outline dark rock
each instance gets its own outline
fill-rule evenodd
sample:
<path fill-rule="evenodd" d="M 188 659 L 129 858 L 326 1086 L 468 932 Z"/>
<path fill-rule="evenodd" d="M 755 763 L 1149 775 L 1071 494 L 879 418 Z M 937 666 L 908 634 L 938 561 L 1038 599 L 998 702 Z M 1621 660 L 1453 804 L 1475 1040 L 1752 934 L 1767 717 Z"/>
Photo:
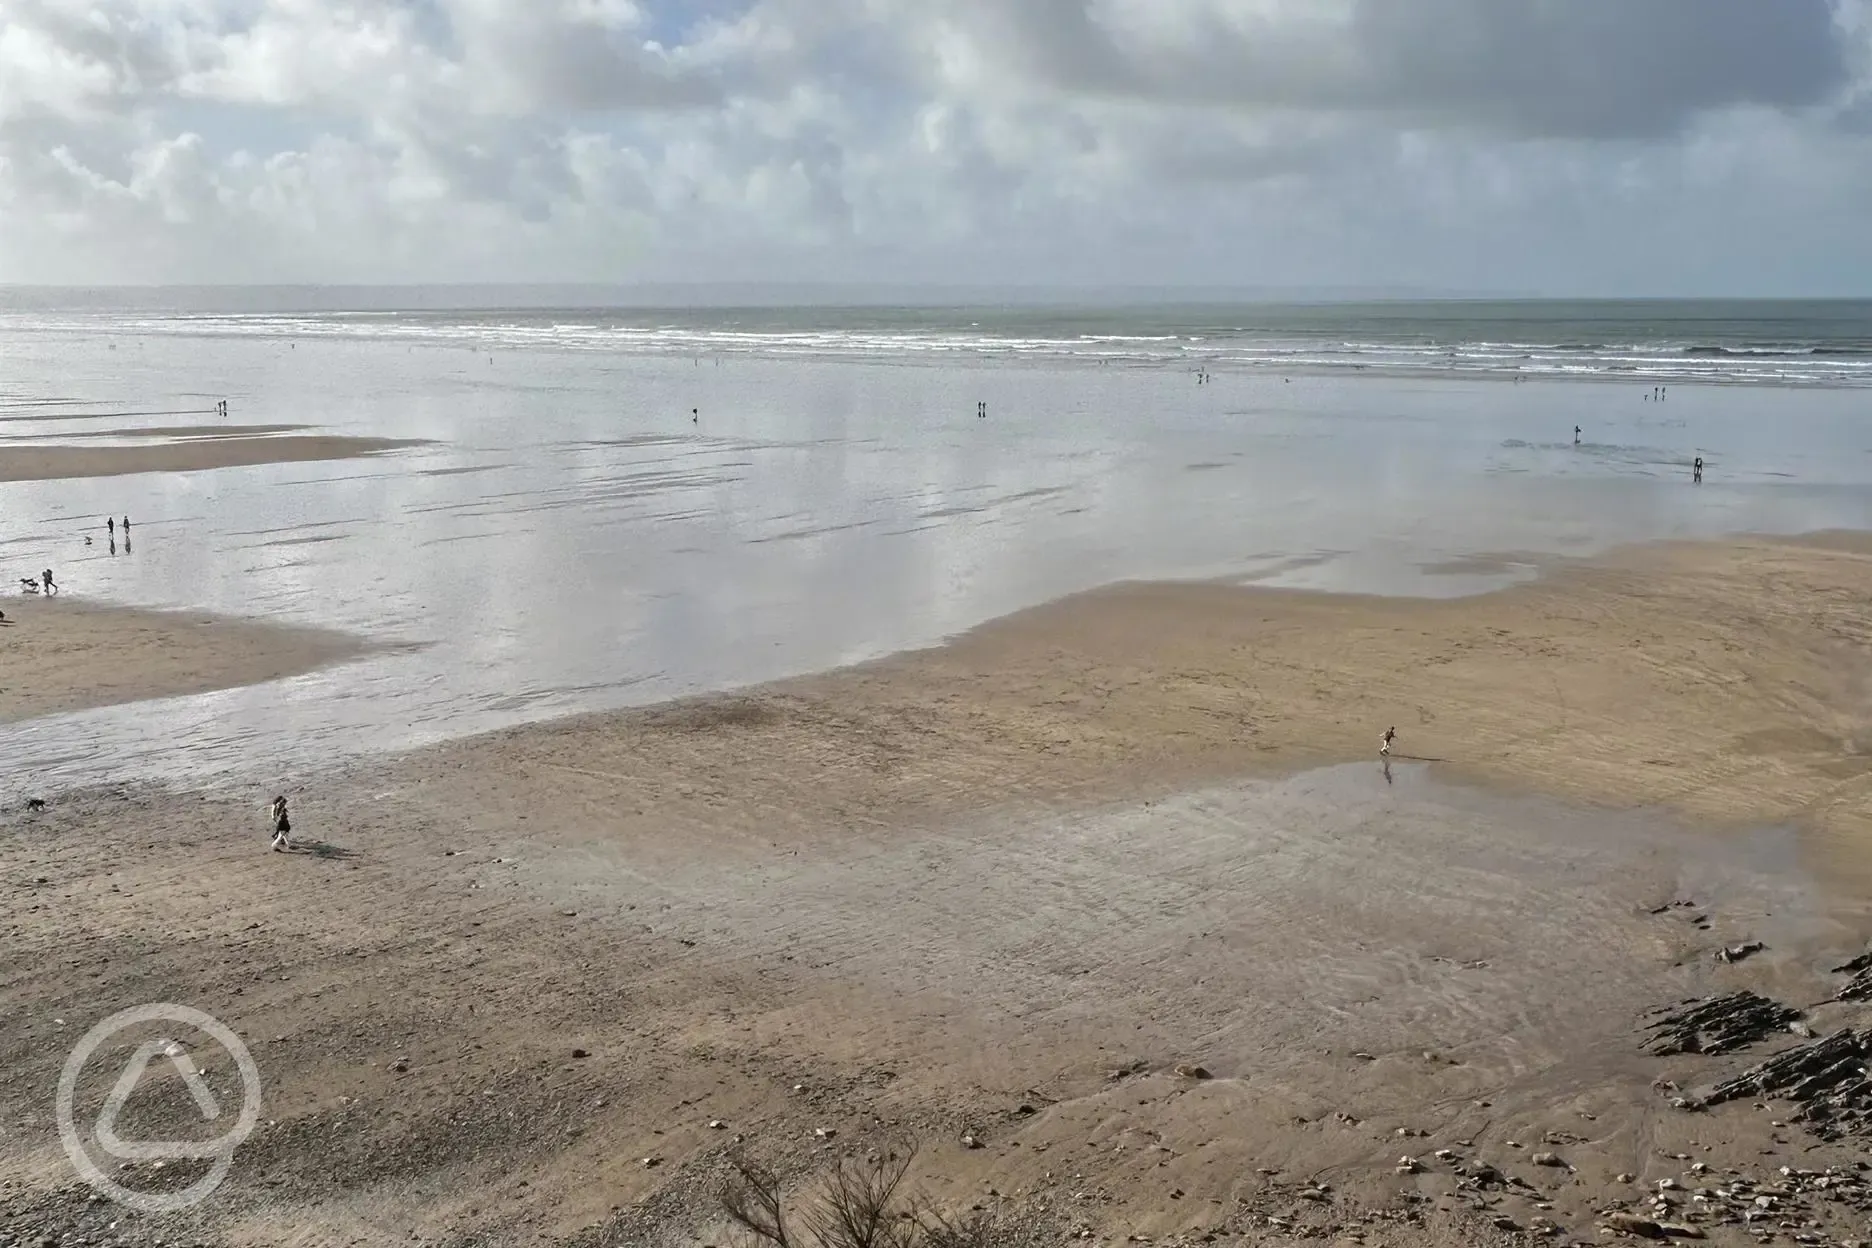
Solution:
<path fill-rule="evenodd" d="M 1645 1046 L 1657 1057 L 1685 1053 L 1721 1054 L 1744 1048 L 1788 1027 L 1802 1016 L 1800 1011 L 1746 991 L 1692 1002 L 1647 1025 L 1645 1031 L 1657 1033 Z"/>
<path fill-rule="evenodd" d="M 1872 998 L 1872 968 L 1867 968 L 1856 973 L 1837 993 L 1835 999 L 1840 1001 L 1861 1000 Z"/>
<path fill-rule="evenodd" d="M 1838 974 L 1849 974 L 1854 973 L 1872 968 L 1872 950 L 1866 952 L 1839 966 L 1832 968 L 1832 972 Z"/>

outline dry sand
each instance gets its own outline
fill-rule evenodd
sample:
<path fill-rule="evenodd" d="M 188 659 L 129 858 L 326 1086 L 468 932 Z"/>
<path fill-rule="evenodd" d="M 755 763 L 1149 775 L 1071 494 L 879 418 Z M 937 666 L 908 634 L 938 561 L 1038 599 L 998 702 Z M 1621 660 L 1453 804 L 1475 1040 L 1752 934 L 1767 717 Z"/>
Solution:
<path fill-rule="evenodd" d="M 0 446 L 0 482 L 116 476 L 160 472 L 184 472 L 275 463 L 322 461 L 355 458 L 423 444 L 416 440 L 292 433 L 289 426 L 257 425 L 130 429 L 106 434 L 79 434 L 74 437 L 135 436 L 162 439 L 137 446 L 41 445 L 37 441 Z"/>
<path fill-rule="evenodd" d="M 214 691 L 294 676 L 365 653 L 370 647 L 360 639 L 331 632 L 219 617 L 197 612 L 164 612 L 89 605 L 62 594 L 52 598 L 8 595 L 4 600 L 5 621 L 0 621 L 0 724 L 46 715 L 123 703 Z"/>
<path fill-rule="evenodd" d="M 0 979 L 0 1150 L 16 1187 L 0 1187 L 0 1218 L 111 1243 L 187 1236 L 224 1243 L 722 1243 L 711 1199 L 725 1147 L 740 1137 L 797 1177 L 907 1131 L 924 1139 L 915 1178 L 940 1203 L 1002 1211 L 1035 1242 L 1198 1242 L 1510 1243 L 1545 1217 L 1564 1230 L 1547 1242 L 1596 1241 L 1604 1210 L 1637 1205 L 1658 1180 L 1731 1190 L 1729 1170 L 1795 1188 L 1776 1168 L 1851 1164 L 1859 1154 L 1784 1125 L 1786 1105 L 1683 1112 L 1652 1081 L 1704 1085 L 1753 1059 L 1646 1055 L 1638 1025 L 1651 1007 L 1745 985 L 1803 1005 L 1838 988 L 1824 970 L 1872 939 L 1864 908 L 1866 630 L 1859 613 L 1872 541 L 1834 537 L 1635 549 L 1482 599 L 1411 603 L 1199 585 L 1120 586 L 1009 617 L 935 650 L 696 703 L 539 725 L 302 780 L 293 800 L 304 853 L 265 853 L 261 803 L 163 791 L 61 796 L 46 813 L 0 815 L 7 962 Z M 113 1008 L 185 1000 L 247 1035 L 264 1076 L 265 1114 L 223 1191 L 178 1228 L 83 1204 L 52 1131 L 49 1090 L 76 1034 Z M 1863 1231 L 1851 1188 L 1777 1198 L 1769 1229 L 1836 1245 Z M 1526 1187 L 1471 1190 L 1456 1170 L 1480 1159 Z M 1390 722 L 1404 756 L 1384 775 L 1374 749 Z M 1733 966 L 1713 954 L 1750 937 L 1768 949 Z M 1815 1026 L 1857 1019 L 1853 1006 L 1824 1006 Z M 1713 1243 L 1756 1242 L 1712 1221 Z"/>

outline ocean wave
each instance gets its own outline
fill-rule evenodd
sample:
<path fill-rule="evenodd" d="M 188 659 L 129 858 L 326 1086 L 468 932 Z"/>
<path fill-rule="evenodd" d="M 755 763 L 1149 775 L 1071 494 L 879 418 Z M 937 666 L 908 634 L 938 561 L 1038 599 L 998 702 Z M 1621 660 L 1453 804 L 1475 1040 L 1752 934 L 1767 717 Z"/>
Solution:
<path fill-rule="evenodd" d="M 1211 320 L 1169 323 L 1147 311 L 1041 315 L 951 314 L 833 310 L 718 312 L 570 309 L 554 311 L 257 313 L 0 315 L 0 326 L 26 332 L 384 342 L 489 353 L 504 350 L 584 352 L 679 358 L 719 357 L 812 358 L 890 362 L 1002 361 L 1032 366 L 1100 365 L 1270 372 L 1335 372 L 1672 382 L 1704 381 L 1770 385 L 1872 385 L 1872 335 L 1856 332 L 1802 341 L 1800 336 L 1739 332 L 1728 338 L 1679 332 L 1691 326 L 1659 324 L 1652 333 L 1575 333 L 1576 326 L 1520 326 L 1477 319 L 1466 336 L 1391 325 L 1225 327 Z"/>

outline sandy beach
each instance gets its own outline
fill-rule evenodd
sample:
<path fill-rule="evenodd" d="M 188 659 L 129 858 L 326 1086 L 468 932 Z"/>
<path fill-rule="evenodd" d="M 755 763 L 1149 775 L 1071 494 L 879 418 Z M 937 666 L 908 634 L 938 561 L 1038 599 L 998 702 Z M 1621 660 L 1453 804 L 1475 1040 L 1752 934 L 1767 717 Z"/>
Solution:
<path fill-rule="evenodd" d="M 1818 1033 L 1863 1022 L 1829 969 L 1864 950 L 1866 630 L 1860 608 L 1872 539 L 1834 535 L 1635 546 L 1592 561 L 1550 561 L 1536 581 L 1475 598 L 1403 601 L 1201 583 L 1119 585 L 1008 616 L 936 648 L 721 696 L 532 725 L 314 774 L 271 777 L 243 797 L 146 786 L 57 794 L 45 812 L 0 815 L 9 947 L 0 1038 L 4 1218 L 102 1242 L 337 1243 L 721 1244 L 716 1193 L 730 1146 L 748 1147 L 802 1185 L 839 1158 L 918 1138 L 913 1181 L 944 1209 L 1001 1218 L 1000 1243 L 1600 1243 L 1620 1212 L 1719 1243 L 1849 1243 L 1865 1219 L 1854 1144 L 1822 1141 L 1767 1096 L 1692 1111 L 1703 1089 L 1797 1040 L 1783 1029 L 1724 1056 L 1651 1053 L 1644 1025 L 1661 1006 L 1747 988 L 1800 1008 Z M 266 1111 L 220 1194 L 177 1222 L 87 1204 L 59 1150 L 46 1094 L 75 1035 L 112 1007 L 157 999 L 190 1001 L 237 1028 L 265 1076 Z M 44 710 L 106 695 L 97 661 L 46 632 Z M 276 786 L 292 795 L 299 852 L 267 854 L 261 806 Z M 148 621 L 99 609 L 88 646 L 129 638 Z M 194 1111 L 174 1087 L 139 1120 L 156 1134 Z M 1400 733 L 1388 772 L 1375 753 L 1389 724 Z"/>

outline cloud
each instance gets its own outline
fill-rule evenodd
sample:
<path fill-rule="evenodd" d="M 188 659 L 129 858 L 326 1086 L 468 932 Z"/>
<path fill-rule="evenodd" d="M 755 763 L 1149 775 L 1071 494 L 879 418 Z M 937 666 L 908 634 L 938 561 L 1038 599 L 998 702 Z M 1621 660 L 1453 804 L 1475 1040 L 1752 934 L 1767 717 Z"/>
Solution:
<path fill-rule="evenodd" d="M 1851 225 L 1872 165 L 1866 0 L 947 0 L 171 0 L 5 0 L 0 16 L 0 280 L 98 282 L 772 279 L 1425 284 L 1530 288 L 1639 285 L 1849 286 L 1872 275 L 1872 248 Z"/>
<path fill-rule="evenodd" d="M 1037 80 L 1064 93 L 1250 108 L 1365 114 L 1411 125 L 1471 127 L 1523 137 L 1621 137 L 1657 135 L 1679 128 L 1700 112 L 1743 104 L 1798 107 L 1823 103 L 1847 86 L 1849 68 L 1840 25 L 1828 0 L 1644 0 L 1410 0 L 1322 0 L 1306 5 L 1245 0 L 1025 0 L 962 0 L 937 22 L 973 45 L 976 63 L 1019 81 Z"/>

